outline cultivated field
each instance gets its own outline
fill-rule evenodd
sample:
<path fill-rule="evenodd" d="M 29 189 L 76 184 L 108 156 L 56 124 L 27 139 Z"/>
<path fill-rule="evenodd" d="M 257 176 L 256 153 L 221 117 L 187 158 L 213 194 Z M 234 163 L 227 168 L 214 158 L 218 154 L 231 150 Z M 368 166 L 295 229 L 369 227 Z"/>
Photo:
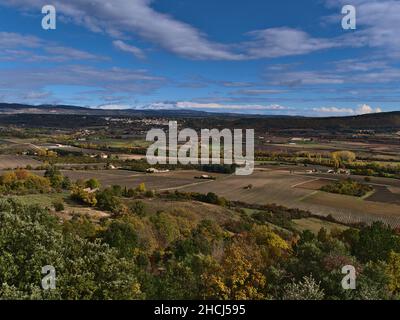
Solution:
<path fill-rule="evenodd" d="M 369 223 L 375 220 L 380 220 L 395 226 L 400 226 L 400 205 L 394 204 L 392 199 L 388 202 L 377 193 L 378 197 L 372 201 L 344 195 L 326 193 L 318 190 L 323 185 L 330 181 L 344 177 L 333 176 L 329 179 L 312 174 L 289 173 L 290 171 L 277 169 L 273 170 L 256 171 L 250 176 L 230 176 L 205 185 L 195 185 L 182 188 L 185 191 L 191 191 L 203 193 L 213 192 L 230 200 L 237 200 L 250 203 L 267 204 L 274 203 L 293 208 L 298 208 L 311 211 L 314 214 L 324 216 L 331 215 L 341 222 L 350 223 L 364 222 Z M 245 190 L 245 187 L 251 184 L 253 188 Z M 393 181 L 392 184 L 397 184 L 397 181 Z"/>
<path fill-rule="evenodd" d="M 137 187 L 141 183 L 145 183 L 147 189 L 152 190 L 161 190 L 178 189 L 185 186 L 210 183 L 210 180 L 199 180 L 194 178 L 202 173 L 194 170 L 181 171 L 149 174 L 123 170 L 93 170 L 89 171 L 77 170 L 73 171 L 67 170 L 63 170 L 62 173 L 66 176 L 73 180 L 81 179 L 86 180 L 86 179 L 95 178 L 99 180 L 103 187 L 114 185 L 120 185 L 124 187 L 133 188 Z M 213 174 L 213 176 L 219 176 L 214 174 Z"/>
<path fill-rule="evenodd" d="M 21 168 L 25 168 L 28 165 L 35 167 L 42 165 L 42 163 L 27 156 L 19 155 L 0 155 L 0 170 L 9 169 Z"/>
<path fill-rule="evenodd" d="M 365 200 L 379 202 L 391 203 L 400 205 L 400 194 L 393 192 L 390 188 L 383 186 L 375 186 L 375 191 L 372 195 L 367 198 Z"/>

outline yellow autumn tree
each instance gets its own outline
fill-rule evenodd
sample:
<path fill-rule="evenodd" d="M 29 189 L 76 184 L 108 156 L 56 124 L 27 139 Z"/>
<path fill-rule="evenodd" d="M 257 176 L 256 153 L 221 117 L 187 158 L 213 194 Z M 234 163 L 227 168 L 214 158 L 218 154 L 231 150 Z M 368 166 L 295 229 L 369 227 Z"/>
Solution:
<path fill-rule="evenodd" d="M 142 193 L 146 192 L 146 188 L 145 183 L 140 183 L 136 189 L 137 191 Z"/>
<path fill-rule="evenodd" d="M 389 279 L 388 290 L 393 294 L 399 294 L 400 292 L 400 254 L 393 251 L 391 251 L 389 255 L 387 264 L 386 273 Z"/>
<path fill-rule="evenodd" d="M 283 239 L 277 234 L 271 230 L 268 226 L 262 225 L 254 225 L 251 230 L 250 236 L 253 237 L 257 245 L 261 246 L 261 249 L 265 249 L 267 256 L 272 259 L 279 257 L 290 251 L 290 245 Z"/>
<path fill-rule="evenodd" d="M 255 300 L 264 298 L 264 291 L 266 284 L 266 277 L 261 273 L 260 268 L 261 257 L 258 251 L 251 250 L 251 248 L 241 241 L 236 241 L 228 246 L 225 251 L 222 260 L 219 264 L 214 264 L 207 272 L 202 275 L 202 279 L 205 286 L 205 298 L 225 300 Z"/>
<path fill-rule="evenodd" d="M 337 170 L 340 167 L 344 167 L 345 163 L 353 163 L 351 162 L 355 161 L 356 157 L 355 153 L 350 151 L 336 151 L 331 153 L 331 158 L 334 165 Z"/>

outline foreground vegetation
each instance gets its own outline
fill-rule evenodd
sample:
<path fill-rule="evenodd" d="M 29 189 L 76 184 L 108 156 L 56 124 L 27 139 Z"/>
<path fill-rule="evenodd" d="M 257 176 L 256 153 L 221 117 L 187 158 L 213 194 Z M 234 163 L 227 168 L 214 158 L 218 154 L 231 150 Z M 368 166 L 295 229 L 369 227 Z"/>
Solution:
<path fill-rule="evenodd" d="M 75 215 L 70 219 L 59 219 L 54 213 L 64 210 L 62 203 L 55 203 L 53 208 L 24 205 L 15 200 L 0 200 L 0 299 L 396 299 L 400 298 L 400 239 L 396 231 L 380 223 L 327 230 L 322 228 L 316 234 L 307 230 L 300 233 L 292 220 L 311 217 L 310 212 L 273 205 L 250 205 L 238 202 L 229 202 L 211 193 L 204 195 L 195 193 L 167 192 L 158 194 L 148 190 L 143 184 L 134 189 L 128 189 L 117 186 L 103 189 L 95 179 L 70 183 L 55 168 L 49 168 L 42 179 L 28 175 L 21 171 L 9 173 L 1 178 L 4 194 L 48 192 L 53 193 L 69 192 L 71 200 L 89 207 L 96 207 L 109 213 L 109 217 L 96 220 L 89 216 Z M 205 203 L 211 213 L 223 208 L 227 212 L 224 219 L 216 215 L 205 219 L 176 205 L 171 209 L 152 211 L 148 205 L 155 201 L 166 203 Z M 56 290 L 41 290 L 41 268 L 46 265 L 53 265 L 58 273 Z M 341 285 L 343 266 L 351 264 L 357 269 L 357 290 L 344 290 Z M 47 187 L 40 190 L 32 181 Z"/>

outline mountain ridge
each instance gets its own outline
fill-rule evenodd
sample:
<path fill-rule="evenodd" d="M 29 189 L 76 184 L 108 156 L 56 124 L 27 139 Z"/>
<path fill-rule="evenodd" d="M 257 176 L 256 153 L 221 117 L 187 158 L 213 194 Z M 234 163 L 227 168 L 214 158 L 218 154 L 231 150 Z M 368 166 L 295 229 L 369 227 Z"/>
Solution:
<path fill-rule="evenodd" d="M 325 119 L 332 118 L 341 119 L 346 118 L 346 119 L 362 117 L 375 117 L 378 115 L 388 115 L 386 114 L 400 115 L 400 111 L 393 111 L 367 114 L 343 116 L 325 116 L 321 117 L 294 115 L 279 115 L 251 114 L 240 113 L 218 112 L 212 112 L 187 109 L 138 109 L 107 109 L 93 108 L 85 106 L 54 104 L 45 104 L 35 105 L 16 103 L 4 103 L 0 103 L 0 114 L 31 113 L 36 113 L 40 114 L 42 112 L 46 114 L 50 112 L 55 113 L 58 111 L 65 114 L 73 114 L 86 113 L 92 115 L 129 115 L 153 113 L 156 114 L 165 112 L 168 113 L 176 113 L 199 115 L 207 115 L 211 116 L 226 115 L 233 117 L 260 118 L 258 117 L 269 118 L 297 118 L 320 119 Z"/>

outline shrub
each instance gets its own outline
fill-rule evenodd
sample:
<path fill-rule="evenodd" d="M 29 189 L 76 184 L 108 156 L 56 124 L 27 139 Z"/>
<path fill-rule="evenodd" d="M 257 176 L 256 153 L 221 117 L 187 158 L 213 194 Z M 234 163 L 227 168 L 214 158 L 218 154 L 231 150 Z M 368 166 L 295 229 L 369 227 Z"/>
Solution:
<path fill-rule="evenodd" d="M 131 207 L 130 208 L 132 212 L 139 216 L 145 216 L 146 212 L 146 208 L 145 204 L 141 201 L 135 201 Z"/>
<path fill-rule="evenodd" d="M 105 189 L 97 192 L 96 195 L 97 203 L 97 207 L 104 210 L 110 211 L 114 213 L 118 213 L 121 207 L 122 203 L 120 199 L 115 195 L 115 190 L 108 188 Z"/>
<path fill-rule="evenodd" d="M 74 186 L 71 193 L 71 199 L 93 207 L 96 206 L 97 202 L 96 195 L 93 193 L 86 191 L 80 187 L 78 186 Z"/>
<path fill-rule="evenodd" d="M 56 199 L 53 203 L 53 205 L 54 209 L 58 212 L 63 211 L 65 209 L 63 200 L 61 199 L 57 200 Z"/>
<path fill-rule="evenodd" d="M 100 188 L 100 183 L 97 179 L 93 178 L 90 179 L 85 182 L 85 186 L 88 188 L 92 189 L 96 189 Z"/>
<path fill-rule="evenodd" d="M 11 194 L 42 193 L 51 192 L 50 182 L 47 178 L 41 177 L 31 173 L 25 170 L 19 169 L 12 172 L 7 172 L 0 177 L 0 184 L 2 193 Z"/>

